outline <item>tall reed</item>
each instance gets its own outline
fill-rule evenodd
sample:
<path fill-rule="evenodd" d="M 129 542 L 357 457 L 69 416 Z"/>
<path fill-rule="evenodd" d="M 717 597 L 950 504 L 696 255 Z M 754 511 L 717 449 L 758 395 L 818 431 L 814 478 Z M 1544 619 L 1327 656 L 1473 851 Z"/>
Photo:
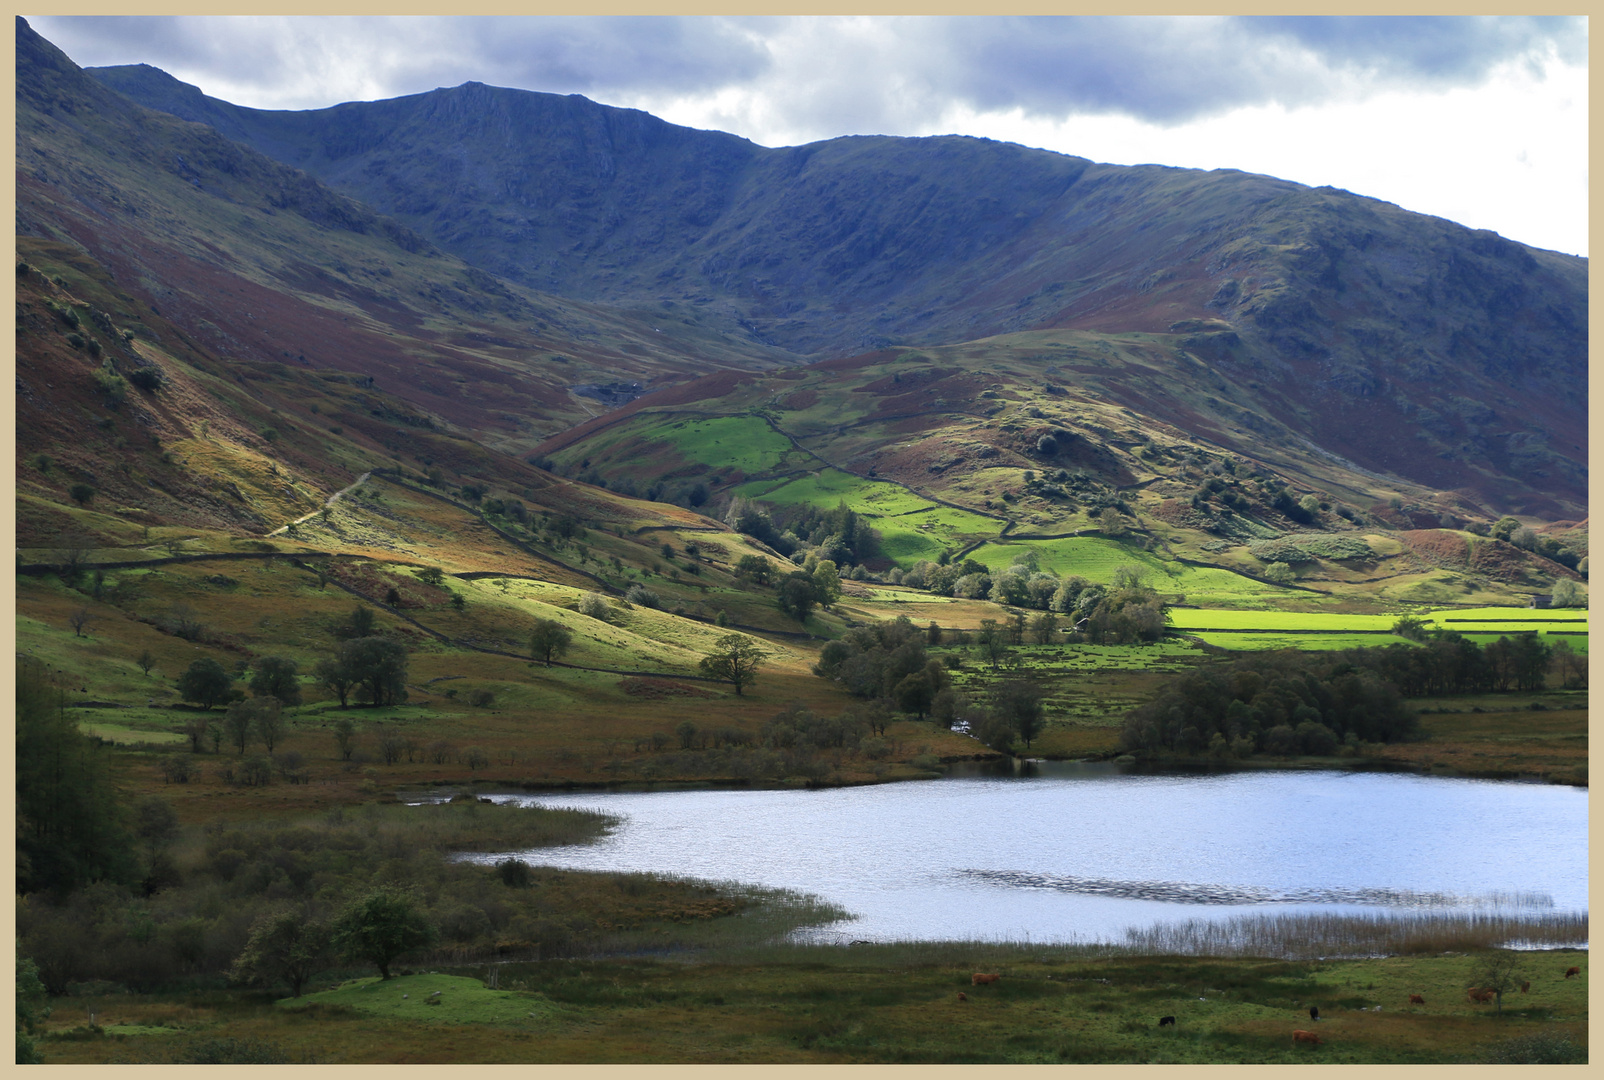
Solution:
<path fill-rule="evenodd" d="M 1127 930 L 1124 949 L 1134 953 L 1224 956 L 1253 956 L 1294 959 L 1434 953 L 1475 950 L 1506 946 L 1552 947 L 1581 945 L 1589 939 L 1587 913 L 1416 912 L 1407 914 L 1354 914 L 1305 912 L 1249 915 L 1218 921 L 1196 919 Z"/>

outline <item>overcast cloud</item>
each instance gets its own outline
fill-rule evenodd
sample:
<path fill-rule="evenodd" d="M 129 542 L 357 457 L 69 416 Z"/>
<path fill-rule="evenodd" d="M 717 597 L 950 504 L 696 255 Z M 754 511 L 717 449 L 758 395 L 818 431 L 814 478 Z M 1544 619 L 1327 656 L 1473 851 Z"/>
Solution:
<path fill-rule="evenodd" d="M 586 96 L 603 103 L 644 109 L 673 122 L 732 131 L 768 147 L 850 134 L 973 133 L 1120 163 L 1152 162 L 1197 167 L 1238 166 L 1308 183 L 1344 185 L 1352 168 L 1320 143 L 1363 153 L 1367 130 L 1397 158 L 1392 165 L 1357 173 L 1370 186 L 1352 189 L 1563 251 L 1585 252 L 1587 21 L 1578 17 L 1255 17 L 90 17 L 40 16 L 29 22 L 82 66 L 147 62 L 226 101 L 262 108 L 308 108 L 416 93 L 467 81 Z M 1463 115 L 1471 143 L 1434 164 L 1406 133 L 1442 154 L 1440 125 Z M 1474 117 L 1504 108 L 1518 94 L 1507 133 Z M 1223 147 L 1236 153 L 1214 161 L 1205 147 L 1228 131 Z M 1495 208 L 1514 190 L 1539 206 Z M 1537 225 L 1537 214 L 1569 217 L 1571 239 L 1560 222 Z M 1329 127 L 1328 139 L 1298 136 Z"/>

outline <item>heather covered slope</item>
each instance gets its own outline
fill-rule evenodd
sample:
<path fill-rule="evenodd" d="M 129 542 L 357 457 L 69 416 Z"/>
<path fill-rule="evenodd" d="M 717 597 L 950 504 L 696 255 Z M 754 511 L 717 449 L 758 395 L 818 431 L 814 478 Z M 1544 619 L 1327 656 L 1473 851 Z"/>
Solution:
<path fill-rule="evenodd" d="M 665 334 L 685 320 L 735 341 L 829 359 L 895 345 L 930 347 L 1046 328 L 1165 335 L 1179 371 L 1200 362 L 1301 445 L 1416 484 L 1534 517 L 1579 516 L 1585 503 L 1586 260 L 1535 249 L 1349 193 L 1237 172 L 1113 166 L 981 139 L 854 137 L 777 150 L 569 97 L 469 85 L 402 98 L 298 113 L 251 111 L 209 98 L 150 67 L 99 69 L 94 76 L 147 104 L 202 122 L 323 179 L 480 268 L 557 294 L 651 310 Z"/>
<path fill-rule="evenodd" d="M 596 412 L 609 387 L 624 393 L 728 366 L 765 367 L 789 361 L 783 354 L 725 340 L 684 322 L 644 318 L 532 292 L 467 265 L 405 227 L 311 178 L 220 136 L 212 129 L 144 109 L 89 79 L 48 43 L 19 24 L 17 84 L 18 235 L 77 248 L 109 272 L 123 292 L 149 316 L 175 319 L 202 348 L 226 360 L 333 368 L 371 377 L 435 420 L 492 446 L 515 451 Z"/>

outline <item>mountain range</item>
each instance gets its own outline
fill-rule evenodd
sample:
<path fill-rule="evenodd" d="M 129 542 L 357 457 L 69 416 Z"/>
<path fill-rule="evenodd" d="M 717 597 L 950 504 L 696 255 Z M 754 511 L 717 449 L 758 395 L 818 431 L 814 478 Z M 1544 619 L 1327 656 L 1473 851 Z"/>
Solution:
<path fill-rule="evenodd" d="M 117 325 L 184 346 L 223 378 L 247 383 L 257 369 L 348 372 L 417 415 L 411 423 L 362 436 L 395 455 L 398 431 L 433 433 L 519 458 L 548 454 L 576 428 L 655 390 L 710 403 L 706 386 L 763 385 L 806 364 L 821 395 L 853 392 L 825 377 L 857 357 L 922 365 L 938 349 L 950 367 L 983 368 L 1001 349 L 1022 380 L 1071 382 L 1146 433 L 1163 431 L 1213 453 L 1247 455 L 1298 485 L 1323 477 L 1363 507 L 1400 494 L 1434 517 L 1580 519 L 1586 512 L 1587 262 L 1350 193 L 1236 171 L 1116 166 L 979 138 L 852 137 L 777 149 L 573 97 L 469 84 L 401 98 L 299 112 L 259 111 L 222 102 L 147 65 L 82 70 L 18 20 L 18 243 L 89 264 L 122 299 Z M 24 401 L 44 393 L 23 363 Z M 298 413 L 294 393 L 268 407 Z M 1084 355 L 1066 364 L 1069 338 Z"/>

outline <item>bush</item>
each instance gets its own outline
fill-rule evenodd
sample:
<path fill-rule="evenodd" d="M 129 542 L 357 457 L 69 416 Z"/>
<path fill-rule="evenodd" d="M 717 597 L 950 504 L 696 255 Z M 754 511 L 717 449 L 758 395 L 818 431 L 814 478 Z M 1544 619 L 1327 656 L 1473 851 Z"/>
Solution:
<path fill-rule="evenodd" d="M 658 594 L 642 585 L 637 584 L 631 586 L 627 592 L 625 598 L 628 603 L 653 609 L 661 608 L 661 600 Z"/>
<path fill-rule="evenodd" d="M 470 692 L 468 699 L 470 705 L 481 708 L 488 707 L 495 701 L 495 692 L 485 688 L 479 688 Z"/>
<path fill-rule="evenodd" d="M 594 592 L 585 592 L 580 598 L 578 605 L 578 613 L 603 621 L 607 621 L 610 613 L 610 607 L 604 597 Z M 657 606 L 654 604 L 646 606 Z"/>
<path fill-rule="evenodd" d="M 495 867 L 499 878 L 504 885 L 511 888 L 526 888 L 532 886 L 533 882 L 530 865 L 522 860 L 512 858 L 508 858 L 496 862 Z"/>

